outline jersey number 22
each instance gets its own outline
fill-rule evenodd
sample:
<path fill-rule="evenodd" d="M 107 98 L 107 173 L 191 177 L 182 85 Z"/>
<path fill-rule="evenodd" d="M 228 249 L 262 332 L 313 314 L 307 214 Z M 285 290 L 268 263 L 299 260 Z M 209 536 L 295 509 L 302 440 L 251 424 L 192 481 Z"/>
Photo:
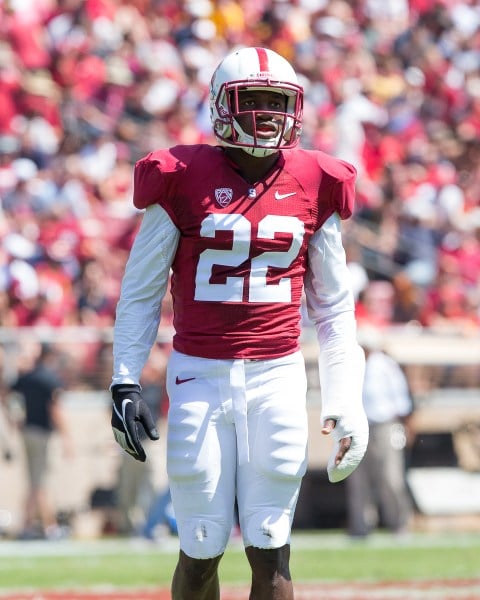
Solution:
<path fill-rule="evenodd" d="M 210 283 L 214 265 L 236 268 L 249 259 L 252 240 L 252 227 L 250 221 L 242 214 L 213 214 L 209 215 L 203 220 L 200 231 L 201 237 L 214 238 L 217 231 L 231 231 L 233 235 L 231 247 L 227 249 L 206 249 L 200 254 L 195 281 L 195 300 L 209 301 L 244 302 L 244 276 L 227 276 L 224 283 Z M 289 233 L 293 237 L 288 250 L 266 251 L 250 259 L 251 266 L 248 289 L 248 302 L 274 302 L 283 303 L 291 301 L 291 281 L 289 277 L 282 277 L 277 284 L 267 284 L 267 274 L 270 267 L 287 269 L 297 257 L 303 242 L 304 232 L 304 223 L 295 216 L 267 215 L 258 223 L 258 239 L 274 239 L 276 233 Z"/>

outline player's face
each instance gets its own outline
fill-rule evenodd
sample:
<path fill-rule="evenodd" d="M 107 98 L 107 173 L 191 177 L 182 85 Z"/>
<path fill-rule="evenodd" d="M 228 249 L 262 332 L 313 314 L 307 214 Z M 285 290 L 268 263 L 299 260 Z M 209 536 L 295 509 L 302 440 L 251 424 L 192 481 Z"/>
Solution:
<path fill-rule="evenodd" d="M 276 137 L 282 129 L 284 121 L 284 115 L 274 113 L 285 113 L 287 100 L 285 95 L 275 92 L 267 90 L 246 90 L 244 91 L 239 91 L 237 98 L 238 106 L 234 105 L 235 117 L 245 133 L 253 136 L 258 139 L 263 139 L 267 140 Z"/>

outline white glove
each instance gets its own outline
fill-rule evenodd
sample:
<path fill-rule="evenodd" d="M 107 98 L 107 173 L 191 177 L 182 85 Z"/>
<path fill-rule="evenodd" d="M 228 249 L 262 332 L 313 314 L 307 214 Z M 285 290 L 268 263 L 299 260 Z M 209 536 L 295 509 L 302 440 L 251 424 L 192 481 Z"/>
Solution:
<path fill-rule="evenodd" d="M 355 469 L 362 459 L 367 449 L 369 434 L 368 421 L 363 406 L 362 395 L 365 361 L 364 352 L 357 344 L 353 344 L 344 361 L 340 361 L 335 367 L 331 367 L 324 360 L 320 360 L 320 374 L 325 388 L 322 394 L 322 407 L 321 422 L 323 426 L 328 418 L 336 421 L 336 426 L 331 432 L 335 443 L 327 465 L 328 478 L 332 482 L 338 482 L 349 476 Z M 340 447 L 340 440 L 351 436 L 351 445 L 338 465 L 334 464 Z M 344 366 L 348 365 L 348 372 Z"/>
<path fill-rule="evenodd" d="M 331 434 L 334 439 L 334 445 L 328 461 L 327 470 L 330 482 L 338 482 L 346 478 L 354 471 L 361 461 L 366 451 L 369 437 L 369 428 L 367 418 L 362 408 L 349 415 L 340 417 L 327 415 L 322 417 L 322 424 L 329 418 L 336 420 L 336 425 Z M 336 456 L 340 447 L 340 440 L 347 437 L 351 437 L 351 443 L 350 447 L 338 465 L 335 464 Z"/>

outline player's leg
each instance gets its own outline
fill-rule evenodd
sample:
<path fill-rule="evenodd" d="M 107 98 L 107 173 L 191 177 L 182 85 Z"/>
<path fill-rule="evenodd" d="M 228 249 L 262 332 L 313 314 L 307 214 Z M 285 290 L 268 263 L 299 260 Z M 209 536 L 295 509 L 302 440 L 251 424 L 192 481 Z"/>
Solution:
<path fill-rule="evenodd" d="M 227 410 L 223 401 L 229 388 L 228 369 L 229 361 L 204 360 L 173 353 L 169 363 L 167 380 L 170 404 L 168 418 L 167 467 L 181 550 L 172 585 L 172 600 L 219 600 L 219 589 L 217 566 L 228 542 L 233 522 L 235 491 L 236 449 L 235 431 L 232 422 L 226 416 Z"/>
<path fill-rule="evenodd" d="M 249 463 L 240 465 L 238 471 L 237 491 L 240 521 L 248 559 L 252 568 L 252 584 L 251 597 L 260 600 L 292 600 L 293 588 L 289 568 L 291 527 L 302 478 L 305 472 L 307 463 L 306 452 L 308 429 L 306 409 L 306 378 L 303 358 L 299 353 L 290 357 L 268 361 L 258 361 L 246 364 L 248 420 Z"/>
<path fill-rule="evenodd" d="M 270 549 L 262 549 L 251 546 L 246 548 L 246 554 L 252 570 L 252 580 L 250 600 L 293 600 L 293 586 L 290 574 L 289 566 L 290 554 L 290 545 L 287 544 L 280 548 Z"/>
<path fill-rule="evenodd" d="M 171 590 L 172 594 L 172 600 L 220 600 L 220 590 L 218 576 L 218 566 L 221 559 L 221 555 L 210 559 L 195 559 L 186 555 L 181 549 L 179 555 L 179 559 L 174 573 Z"/>

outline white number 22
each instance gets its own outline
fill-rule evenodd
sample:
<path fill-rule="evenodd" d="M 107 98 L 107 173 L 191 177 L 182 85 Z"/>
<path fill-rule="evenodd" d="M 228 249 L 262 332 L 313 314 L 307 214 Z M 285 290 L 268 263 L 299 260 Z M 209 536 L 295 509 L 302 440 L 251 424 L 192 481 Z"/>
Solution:
<path fill-rule="evenodd" d="M 210 283 L 214 265 L 236 267 L 248 260 L 251 246 L 251 222 L 241 214 L 209 214 L 202 223 L 200 233 L 202 237 L 214 238 L 217 231 L 232 231 L 233 239 L 230 249 L 206 249 L 200 254 L 195 283 L 195 300 L 207 301 L 243 302 L 244 276 L 228 276 L 224 283 Z M 291 282 L 289 277 L 281 278 L 277 284 L 267 284 L 267 275 L 269 267 L 287 268 L 297 256 L 302 245 L 304 233 L 304 224 L 295 216 L 266 215 L 258 224 L 258 239 L 274 239 L 275 233 L 288 233 L 292 235 L 292 242 L 286 251 L 266 251 L 251 258 L 251 267 L 249 279 L 248 302 L 291 302 Z"/>

